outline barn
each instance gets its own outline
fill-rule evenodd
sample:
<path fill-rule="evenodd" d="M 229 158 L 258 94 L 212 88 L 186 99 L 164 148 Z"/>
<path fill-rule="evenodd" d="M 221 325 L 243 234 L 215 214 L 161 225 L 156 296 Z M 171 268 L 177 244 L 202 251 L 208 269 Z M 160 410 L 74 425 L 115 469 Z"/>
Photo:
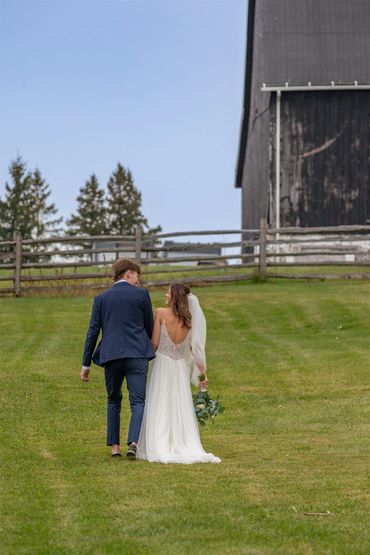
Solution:
<path fill-rule="evenodd" d="M 242 189 L 242 225 L 245 230 L 258 228 L 261 217 L 266 218 L 270 227 L 347 225 L 368 223 L 370 219 L 370 0 L 249 0 L 248 13 L 244 101 L 235 186 Z"/>

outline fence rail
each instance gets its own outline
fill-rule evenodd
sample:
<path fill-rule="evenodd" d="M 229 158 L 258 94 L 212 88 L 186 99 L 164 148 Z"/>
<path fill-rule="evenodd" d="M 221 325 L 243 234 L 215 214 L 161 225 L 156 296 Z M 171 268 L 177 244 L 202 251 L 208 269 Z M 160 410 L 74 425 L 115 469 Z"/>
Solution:
<path fill-rule="evenodd" d="M 178 280 L 189 283 L 212 283 L 237 281 L 255 278 L 265 280 L 269 278 L 284 277 L 291 279 L 331 279 L 338 277 L 353 279 L 370 279 L 370 225 L 302 228 L 269 229 L 265 220 L 261 220 L 260 229 L 204 230 L 144 235 L 139 225 L 134 235 L 105 236 L 63 236 L 46 238 L 38 240 L 22 238 L 19 232 L 15 233 L 13 241 L 0 241 L 0 295 L 20 296 L 24 294 L 46 291 L 65 291 L 107 288 L 110 278 L 110 267 L 113 259 L 120 257 L 131 258 L 142 264 L 144 285 L 149 287 L 167 285 L 179 274 Z M 355 271 L 344 273 L 338 269 L 353 266 Z M 296 271 L 300 268 L 312 267 L 310 272 Z M 292 274 L 286 271 L 287 267 L 296 268 Z M 206 241 L 200 242 L 199 237 L 204 237 Z M 329 273 L 324 267 L 331 268 Z"/>

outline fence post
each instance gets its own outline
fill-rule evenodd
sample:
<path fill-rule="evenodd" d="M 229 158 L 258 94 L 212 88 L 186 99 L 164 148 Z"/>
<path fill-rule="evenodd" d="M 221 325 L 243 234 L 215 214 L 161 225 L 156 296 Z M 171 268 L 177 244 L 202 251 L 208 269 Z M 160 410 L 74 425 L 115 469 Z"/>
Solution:
<path fill-rule="evenodd" d="M 21 277 L 22 255 L 22 239 L 20 231 L 15 231 L 14 236 L 15 245 L 14 246 L 15 259 L 14 272 L 14 296 L 19 297 L 21 293 Z"/>
<path fill-rule="evenodd" d="M 267 258 L 266 254 L 267 248 L 267 221 L 264 217 L 260 221 L 260 246 L 259 269 L 259 278 L 261 281 L 265 281 L 267 277 Z"/>
<path fill-rule="evenodd" d="M 141 225 L 136 225 L 135 230 L 135 259 L 136 263 L 140 264 L 141 259 L 142 241 L 142 229 Z"/>

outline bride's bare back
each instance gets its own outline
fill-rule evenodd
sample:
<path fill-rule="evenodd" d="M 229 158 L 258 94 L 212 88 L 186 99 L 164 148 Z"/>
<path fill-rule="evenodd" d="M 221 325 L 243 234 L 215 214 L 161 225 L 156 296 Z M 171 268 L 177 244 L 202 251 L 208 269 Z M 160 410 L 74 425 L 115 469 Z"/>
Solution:
<path fill-rule="evenodd" d="M 158 346 L 160 337 L 160 327 L 164 321 L 169 336 L 173 343 L 178 344 L 182 343 L 187 337 L 190 329 L 183 325 L 179 318 L 175 316 L 170 308 L 160 308 L 155 311 L 155 315 L 153 331 L 152 338 L 152 343 L 155 349 Z"/>

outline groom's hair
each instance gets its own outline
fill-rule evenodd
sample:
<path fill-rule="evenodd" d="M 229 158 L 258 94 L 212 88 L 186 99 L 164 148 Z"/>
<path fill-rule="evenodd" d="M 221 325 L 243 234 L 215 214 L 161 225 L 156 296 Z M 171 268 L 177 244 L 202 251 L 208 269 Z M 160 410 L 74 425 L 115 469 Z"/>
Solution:
<path fill-rule="evenodd" d="M 141 267 L 137 264 L 131 260 L 125 259 L 117 259 L 114 263 L 112 267 L 113 271 L 112 275 L 113 281 L 119 280 L 126 272 L 130 270 L 136 272 L 140 275 L 141 273 Z"/>

